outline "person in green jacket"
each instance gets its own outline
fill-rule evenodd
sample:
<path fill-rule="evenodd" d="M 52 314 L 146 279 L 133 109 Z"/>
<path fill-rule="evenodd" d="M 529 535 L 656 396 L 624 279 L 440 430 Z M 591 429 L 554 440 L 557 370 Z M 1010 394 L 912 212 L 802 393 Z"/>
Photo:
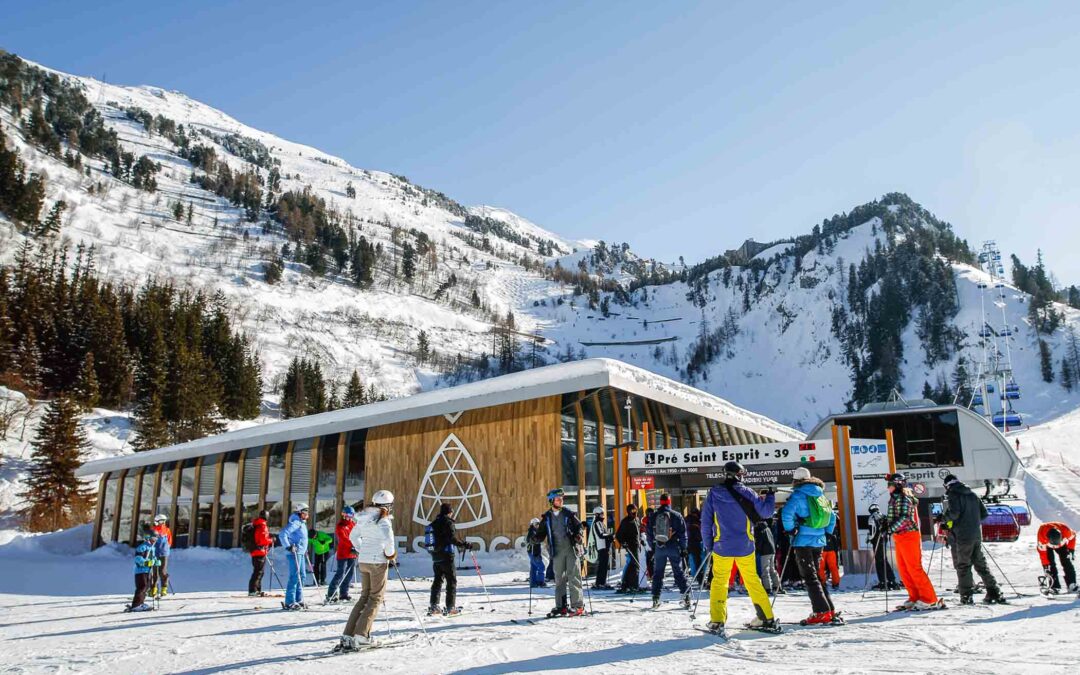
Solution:
<path fill-rule="evenodd" d="M 333 534 L 312 529 L 309 533 L 309 550 L 311 551 L 313 572 L 316 581 L 319 586 L 326 586 L 327 562 L 335 544 L 335 538 Z"/>

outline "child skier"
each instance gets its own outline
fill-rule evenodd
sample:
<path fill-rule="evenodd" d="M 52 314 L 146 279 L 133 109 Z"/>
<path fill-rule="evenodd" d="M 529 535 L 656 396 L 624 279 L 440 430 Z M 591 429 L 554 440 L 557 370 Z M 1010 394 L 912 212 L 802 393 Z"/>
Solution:
<path fill-rule="evenodd" d="M 317 584 L 323 587 L 326 583 L 327 563 L 331 552 L 335 544 L 335 537 L 327 532 L 317 530 L 313 528 L 309 532 L 310 549 L 312 556 L 312 570 Z"/>
<path fill-rule="evenodd" d="M 530 525 L 526 537 L 526 548 L 530 563 L 530 575 L 529 579 L 530 587 L 535 588 L 543 588 L 547 587 L 545 580 L 545 568 L 542 553 L 542 540 L 537 538 L 537 532 L 540 522 L 540 518 L 531 518 Z"/>
<path fill-rule="evenodd" d="M 159 537 L 150 525 L 144 524 L 142 528 L 142 537 L 135 549 L 134 564 L 135 590 L 132 602 L 124 611 L 131 612 L 137 612 L 152 611 L 153 607 L 145 603 L 151 571 L 159 564 L 159 560 L 154 556 L 155 545 Z"/>
<path fill-rule="evenodd" d="M 162 513 L 155 516 L 153 529 L 158 535 L 155 554 L 159 562 L 153 569 L 151 576 L 149 593 L 150 597 L 166 597 L 169 589 L 169 580 L 168 563 L 173 541 L 173 534 L 168 525 L 168 517 Z"/>
<path fill-rule="evenodd" d="M 1074 531 L 1062 522 L 1053 522 L 1045 522 L 1039 529 L 1037 535 L 1037 548 L 1042 566 L 1045 573 L 1048 577 L 1050 593 L 1056 594 L 1060 591 L 1061 585 L 1053 555 L 1056 551 L 1063 570 L 1066 584 L 1069 592 L 1077 592 L 1076 574 L 1073 562 L 1075 556 L 1076 538 Z"/>

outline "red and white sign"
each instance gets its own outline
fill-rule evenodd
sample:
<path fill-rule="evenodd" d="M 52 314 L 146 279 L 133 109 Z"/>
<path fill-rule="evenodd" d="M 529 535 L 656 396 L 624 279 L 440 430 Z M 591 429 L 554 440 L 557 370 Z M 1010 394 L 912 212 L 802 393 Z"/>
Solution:
<path fill-rule="evenodd" d="M 630 479 L 632 489 L 645 490 L 653 489 L 655 484 L 655 478 L 652 476 L 632 476 Z"/>
<path fill-rule="evenodd" d="M 916 482 L 911 485 L 913 491 L 916 496 L 923 496 L 926 492 L 926 487 L 924 483 L 920 483 Z"/>

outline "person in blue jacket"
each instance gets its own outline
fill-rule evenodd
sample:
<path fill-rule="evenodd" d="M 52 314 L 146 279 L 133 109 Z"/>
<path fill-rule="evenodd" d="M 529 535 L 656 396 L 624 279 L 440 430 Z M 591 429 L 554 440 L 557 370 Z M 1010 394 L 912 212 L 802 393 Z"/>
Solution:
<path fill-rule="evenodd" d="M 159 535 L 148 525 L 143 524 L 141 534 L 141 539 L 136 546 L 134 560 L 135 592 L 132 602 L 124 611 L 137 612 L 151 611 L 153 608 L 145 602 L 151 572 L 160 561 L 155 557 L 155 545 Z"/>
<path fill-rule="evenodd" d="M 687 553 L 688 538 L 685 520 L 680 513 L 672 509 L 670 494 L 661 494 L 659 508 L 654 511 L 649 521 L 646 533 L 649 546 L 654 552 L 654 561 L 651 591 L 653 608 L 659 607 L 661 590 L 667 564 L 670 563 L 677 587 L 682 595 L 682 604 L 685 609 L 690 609 L 690 598 L 682 562 Z"/>
<path fill-rule="evenodd" d="M 306 609 L 303 599 L 303 588 L 304 582 L 306 553 L 308 544 L 308 529 L 306 523 L 309 517 L 309 508 L 307 504 L 301 502 L 296 504 L 287 524 L 279 534 L 279 539 L 286 552 L 288 567 L 288 579 L 283 606 L 285 610 L 299 610 Z"/>
<path fill-rule="evenodd" d="M 171 551 L 171 543 L 168 535 L 167 520 L 164 515 L 157 515 L 155 519 L 153 530 L 157 535 L 154 552 L 157 563 L 151 573 L 149 593 L 151 598 L 157 597 L 165 598 L 169 592 L 168 561 Z"/>
<path fill-rule="evenodd" d="M 797 467 L 793 475 L 793 491 L 782 509 L 781 518 L 783 528 L 791 540 L 791 552 L 812 604 L 812 614 L 801 623 L 805 625 L 824 624 L 842 624 L 843 620 L 836 611 L 828 590 L 819 577 L 819 568 L 827 534 L 832 534 L 836 526 L 836 515 L 831 509 L 828 523 L 823 527 L 811 527 L 806 521 L 811 518 L 810 500 L 816 500 L 824 496 L 824 482 L 812 476 L 806 467 Z"/>

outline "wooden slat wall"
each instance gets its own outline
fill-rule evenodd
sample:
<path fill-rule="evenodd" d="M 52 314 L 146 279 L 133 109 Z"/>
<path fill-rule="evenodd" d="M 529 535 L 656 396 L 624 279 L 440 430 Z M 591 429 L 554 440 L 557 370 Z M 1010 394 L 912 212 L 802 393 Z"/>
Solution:
<path fill-rule="evenodd" d="M 395 534 L 407 536 L 410 549 L 412 538 L 423 535 L 423 526 L 413 522 L 415 503 L 422 479 L 432 458 L 450 433 L 456 434 L 472 457 L 483 479 L 490 500 L 492 520 L 479 526 L 458 531 L 463 536 L 480 536 L 489 541 L 496 536 L 505 536 L 512 541 L 526 532 L 529 520 L 547 509 L 546 492 L 561 484 L 560 413 L 561 397 L 554 396 L 464 412 L 454 425 L 441 416 L 373 428 L 369 431 L 366 444 L 365 495 L 367 501 L 376 490 L 387 489 L 395 494 Z"/>

